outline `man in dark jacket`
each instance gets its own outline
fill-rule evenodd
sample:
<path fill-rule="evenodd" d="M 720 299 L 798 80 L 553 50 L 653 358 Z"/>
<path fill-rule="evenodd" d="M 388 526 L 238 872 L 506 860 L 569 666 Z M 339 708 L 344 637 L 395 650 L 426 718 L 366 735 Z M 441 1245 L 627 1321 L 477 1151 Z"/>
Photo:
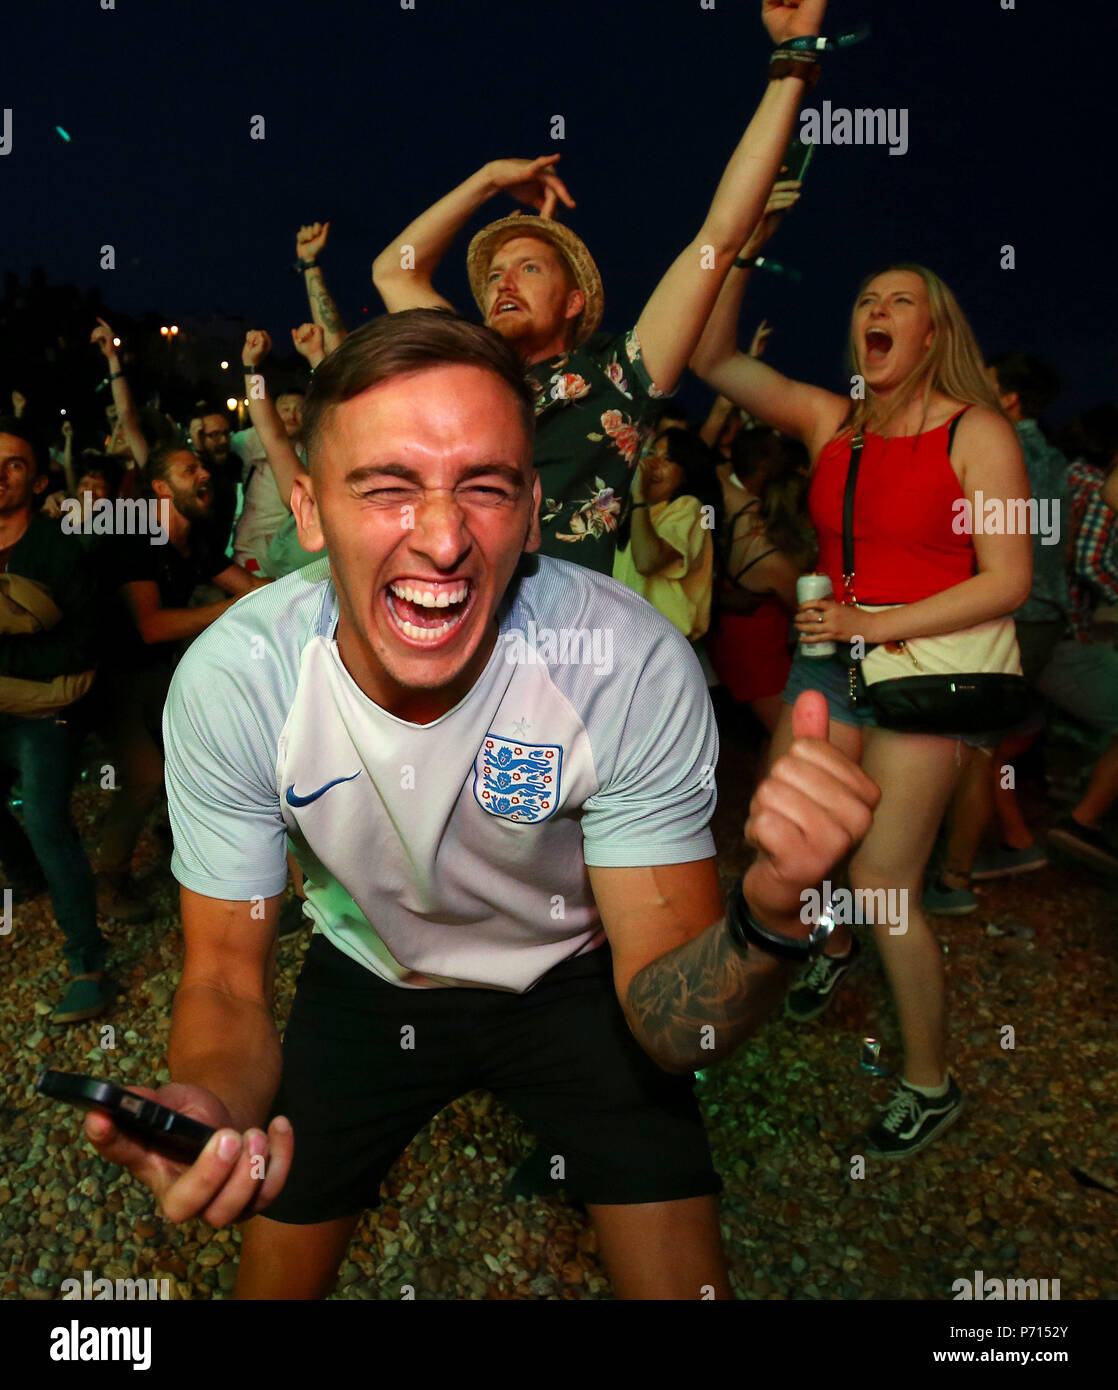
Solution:
<path fill-rule="evenodd" d="M 70 815 L 70 797 L 83 730 L 82 700 L 52 713 L 12 713 L 0 698 L 0 859 L 11 887 L 5 914 L 9 931 L 11 906 L 49 888 L 55 916 L 64 936 L 66 960 L 73 978 L 63 999 L 51 1017 L 53 1022 L 75 1022 L 102 1014 L 111 998 L 103 973 L 107 944 L 98 927 L 93 874 Z M 93 587 L 87 577 L 82 550 L 75 538 L 64 535 L 58 523 L 34 512 L 35 499 L 48 485 L 34 440 L 17 420 L 0 420 L 0 570 L 43 584 L 62 616 L 50 629 L 0 636 L 0 694 L 8 677 L 47 684 L 60 676 L 86 672 L 95 665 L 93 642 L 97 630 Z M 21 828 L 6 802 L 17 780 L 22 791 L 24 823 Z"/>

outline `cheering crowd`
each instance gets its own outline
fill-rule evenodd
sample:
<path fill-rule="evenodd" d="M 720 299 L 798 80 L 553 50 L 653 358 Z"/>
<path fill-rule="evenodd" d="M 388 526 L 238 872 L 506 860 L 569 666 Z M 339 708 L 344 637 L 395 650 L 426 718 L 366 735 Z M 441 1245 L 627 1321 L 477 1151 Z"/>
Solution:
<path fill-rule="evenodd" d="M 130 874 L 139 834 L 167 795 L 186 947 L 164 1100 L 222 1131 L 197 1165 L 175 1164 L 92 1117 L 86 1132 L 106 1158 L 129 1165 L 159 1196 L 167 1217 L 223 1224 L 248 1209 L 239 1297 L 321 1297 L 388 1166 L 439 1105 L 479 1083 L 510 1102 L 569 1164 L 570 1188 L 587 1203 L 621 1297 L 726 1295 L 714 1200 L 719 1188 L 690 1088 L 692 1071 L 732 1052 L 778 1002 L 801 1023 L 824 1012 L 874 936 L 898 1012 L 905 1062 L 893 1098 L 868 1129 L 867 1152 L 893 1159 L 920 1151 L 958 1118 L 964 1097 L 948 1066 L 943 963 L 933 917 L 975 911 L 973 883 L 1044 868 L 1052 849 L 1104 874 L 1118 873 L 1118 853 L 1101 824 L 1118 798 L 1118 653 L 1100 618 L 1118 599 L 1118 405 L 1097 405 L 1053 435 L 1042 422 L 1060 390 L 1052 367 L 1020 350 L 985 357 L 951 289 L 926 266 L 895 264 L 852 284 L 849 393 L 786 378 L 763 362 L 768 325 L 739 346 L 743 298 L 758 258 L 803 194 L 787 153 L 802 95 L 818 80 L 824 0 L 764 3 L 776 49 L 766 90 L 694 238 L 653 288 L 634 325 L 612 325 L 594 255 L 558 215 L 576 206 L 551 156 L 489 162 L 404 227 L 372 264 L 386 315 L 349 335 L 323 278 L 330 223 L 303 225 L 294 246 L 312 317 L 291 335 L 310 372 L 303 389 L 272 376 L 268 334 L 249 331 L 241 349 L 249 429 L 211 401 L 177 421 L 136 400 L 111 323 L 89 325 L 113 397 L 100 447 L 80 449 L 72 426 L 48 448 L 21 388 L 0 425 L 0 772 L 0 857 L 15 904 L 49 891 L 71 979 L 51 1021 L 74 1024 L 113 1009 L 108 923 L 151 915 Z M 1020 702 L 957 725 L 937 713 L 893 725 L 859 682 L 849 652 L 1001 632 L 1005 658 L 978 671 L 1020 681 Z M 708 687 L 721 719 L 752 728 L 761 760 L 745 839 L 757 856 L 727 909 L 720 899 L 709 831 L 718 743 Z M 1081 799 L 1043 835 L 1024 818 L 1012 774 L 1057 712 L 1100 742 Z M 116 775 L 92 866 L 70 817 L 74 778 L 89 738 L 101 740 Z M 530 209 L 493 220 L 468 242 L 467 275 L 484 327 L 465 322 L 435 288 L 438 267 L 473 214 L 502 195 Z M 799 903 L 827 875 L 865 893 L 902 892 L 905 920 L 806 921 Z M 267 993 L 276 940 L 312 921 L 316 932 L 281 1053 Z M 525 632 L 610 630 L 613 670 L 522 651 Z M 1031 498 L 1054 528 L 960 525 L 957 518 Z M 717 395 L 705 421 L 689 420 L 669 400 L 688 367 Z M 829 577 L 832 596 L 799 597 L 804 574 Z M 400 1030 L 415 1025 L 421 1045 L 401 1052 Z M 672 1261 L 643 1258 L 652 1240 Z"/>

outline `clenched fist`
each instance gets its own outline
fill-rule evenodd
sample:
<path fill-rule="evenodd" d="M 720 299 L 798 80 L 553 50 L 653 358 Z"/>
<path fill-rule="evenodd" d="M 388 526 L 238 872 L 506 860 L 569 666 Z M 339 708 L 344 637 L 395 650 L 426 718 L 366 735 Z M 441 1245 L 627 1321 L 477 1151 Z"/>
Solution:
<path fill-rule="evenodd" d="M 331 222 L 316 223 L 301 226 L 297 234 L 296 247 L 296 255 L 298 259 L 305 261 L 315 260 L 325 247 Z"/>
<path fill-rule="evenodd" d="M 827 0 L 762 0 L 762 22 L 776 45 L 795 37 L 818 34 L 826 10 Z"/>
<path fill-rule="evenodd" d="M 307 359 L 313 369 L 325 357 L 324 334 L 322 327 L 312 322 L 308 322 L 295 329 L 291 329 L 293 344 L 296 350 Z"/>
<path fill-rule="evenodd" d="M 269 336 L 265 330 L 252 330 L 247 333 L 242 353 L 242 365 L 255 367 L 259 365 L 271 350 L 272 344 Z"/>
<path fill-rule="evenodd" d="M 881 793 L 877 785 L 854 762 L 828 742 L 828 710 L 825 697 L 818 691 L 803 691 L 793 709 L 793 741 L 786 755 L 777 760 L 753 797 L 745 830 L 745 841 L 760 852 L 745 876 L 743 891 L 755 916 L 771 929 L 801 936 L 807 933 L 799 924 L 804 889 L 814 888 L 868 833 Z"/>

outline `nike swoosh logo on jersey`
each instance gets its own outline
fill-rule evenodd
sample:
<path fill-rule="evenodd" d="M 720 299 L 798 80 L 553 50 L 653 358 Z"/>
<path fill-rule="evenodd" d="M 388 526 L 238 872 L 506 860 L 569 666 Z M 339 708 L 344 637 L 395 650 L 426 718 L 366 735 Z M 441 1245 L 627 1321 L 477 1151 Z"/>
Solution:
<path fill-rule="evenodd" d="M 316 791 L 306 796 L 300 796 L 295 793 L 294 784 L 290 785 L 286 792 L 286 799 L 288 804 L 293 807 L 303 807 L 312 803 L 318 799 L 334 786 L 353 779 L 360 775 L 359 771 L 347 777 L 340 777 L 327 783 Z"/>

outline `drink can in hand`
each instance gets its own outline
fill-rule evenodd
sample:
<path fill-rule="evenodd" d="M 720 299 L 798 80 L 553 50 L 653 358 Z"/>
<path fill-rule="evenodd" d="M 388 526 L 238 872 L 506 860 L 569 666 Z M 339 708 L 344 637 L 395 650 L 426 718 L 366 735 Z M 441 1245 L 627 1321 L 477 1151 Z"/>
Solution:
<path fill-rule="evenodd" d="M 813 600 L 833 597 L 833 584 L 827 575 L 814 573 L 802 576 L 797 580 L 796 593 L 798 603 L 802 605 Z M 833 641 L 816 642 L 812 643 L 804 642 L 801 635 L 800 642 L 800 651 L 805 657 L 816 658 L 829 657 L 836 653 L 837 647 Z"/>

